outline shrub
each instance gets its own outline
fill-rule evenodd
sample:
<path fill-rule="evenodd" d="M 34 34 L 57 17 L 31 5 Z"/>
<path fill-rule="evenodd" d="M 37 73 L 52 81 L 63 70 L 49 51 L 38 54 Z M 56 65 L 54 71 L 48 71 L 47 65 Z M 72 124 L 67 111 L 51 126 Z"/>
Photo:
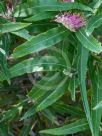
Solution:
<path fill-rule="evenodd" d="M 63 136 L 76 134 L 82 136 L 101 136 L 102 134 L 101 124 L 102 106 L 102 53 L 101 55 L 102 49 L 101 45 L 102 39 L 102 31 L 101 33 L 102 25 L 102 0 L 40 0 L 4 1 L 0 1 L 0 113 L 1 111 L 0 120 L 0 136 L 22 136 L 35 135 L 39 136 L 50 135 L 59 135 Z"/>

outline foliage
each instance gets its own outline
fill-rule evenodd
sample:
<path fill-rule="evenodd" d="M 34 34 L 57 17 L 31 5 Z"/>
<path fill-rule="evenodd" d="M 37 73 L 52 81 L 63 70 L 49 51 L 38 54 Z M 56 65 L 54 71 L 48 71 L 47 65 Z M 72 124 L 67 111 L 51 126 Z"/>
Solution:
<path fill-rule="evenodd" d="M 34 135 L 41 136 L 58 135 L 65 136 L 74 134 L 80 136 L 101 136 L 102 134 L 101 122 L 102 112 L 102 53 L 102 48 L 101 44 L 102 40 L 102 0 L 75 0 L 71 2 L 58 0 L 22 0 L 16 1 L 12 0 L 4 1 L 0 1 L 0 113 L 0 136 L 30 136 Z M 66 19 L 70 16 L 69 22 L 66 23 Z M 75 22 L 78 18 L 81 20 L 76 23 Z M 57 18 L 57 21 L 54 19 Z"/>

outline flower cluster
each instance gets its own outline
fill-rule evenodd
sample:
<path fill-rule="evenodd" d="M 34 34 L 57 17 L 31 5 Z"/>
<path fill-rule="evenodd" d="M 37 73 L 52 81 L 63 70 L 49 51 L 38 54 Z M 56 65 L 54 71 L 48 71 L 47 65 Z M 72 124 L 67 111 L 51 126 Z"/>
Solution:
<path fill-rule="evenodd" d="M 75 32 L 75 31 L 84 26 L 85 26 L 85 20 L 81 15 L 77 13 L 73 13 L 73 14 L 69 12 L 66 12 L 68 13 L 64 13 L 63 15 L 57 15 L 55 21 L 62 24 L 71 31 Z"/>

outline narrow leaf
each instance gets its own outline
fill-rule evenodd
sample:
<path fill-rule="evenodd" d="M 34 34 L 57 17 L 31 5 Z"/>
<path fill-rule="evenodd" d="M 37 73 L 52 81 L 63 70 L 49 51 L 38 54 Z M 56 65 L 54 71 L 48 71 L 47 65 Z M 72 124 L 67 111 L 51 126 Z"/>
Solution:
<path fill-rule="evenodd" d="M 59 101 L 59 102 L 54 103 L 51 107 L 56 111 L 60 113 L 65 115 L 67 113 L 73 115 L 71 116 L 85 117 L 85 115 L 83 111 L 79 108 L 75 107 L 77 106 L 72 106 Z"/>
<path fill-rule="evenodd" d="M 5 79 L 6 80 L 7 80 L 10 85 L 10 73 L 8 67 L 7 61 L 7 57 L 9 54 L 9 48 L 10 42 L 10 38 L 8 34 L 4 34 L 1 36 L 2 44 L 0 45 L 1 49 L 0 52 L 1 50 L 0 55 L 0 63 L 1 69 L 4 75 Z"/>
<path fill-rule="evenodd" d="M 95 110 L 102 109 L 102 101 L 100 101 L 93 109 Z"/>
<path fill-rule="evenodd" d="M 43 99 L 37 107 L 37 109 L 35 110 L 40 111 L 46 108 L 51 105 L 55 102 L 61 97 L 62 97 L 62 94 L 63 96 L 67 88 L 68 84 L 67 78 L 66 78 L 64 79 L 63 79 L 61 83 L 57 86 L 55 90 L 54 90 L 50 93 L 49 93 L 47 97 L 43 98 Z"/>
<path fill-rule="evenodd" d="M 85 83 L 86 76 L 87 64 L 89 53 L 89 51 L 82 46 L 80 44 L 79 54 L 80 52 L 80 58 L 78 64 L 78 72 L 80 85 L 80 89 L 83 103 L 84 108 L 86 115 L 90 128 L 92 132 L 93 135 L 93 130 L 92 121 L 90 113 L 90 108 L 89 107 L 87 95 L 86 86 L 86 81 Z"/>
<path fill-rule="evenodd" d="M 102 25 L 102 14 L 97 15 L 92 17 L 91 18 L 88 23 L 87 28 L 87 32 L 89 36 L 92 32 L 93 32 L 95 28 L 97 28 Z"/>
<path fill-rule="evenodd" d="M 91 8 L 83 4 L 74 2 L 75 3 L 68 3 L 54 2 L 56 3 L 42 2 L 44 3 L 39 3 L 34 5 L 33 7 L 31 6 L 29 6 L 25 4 L 21 5 L 15 9 L 14 14 L 15 17 L 23 17 L 25 16 L 34 14 L 34 12 L 38 11 L 42 11 L 40 12 L 45 11 L 63 11 L 75 9 L 86 11 L 90 11 L 93 12 Z"/>
<path fill-rule="evenodd" d="M 56 73 L 52 75 L 50 74 L 49 76 L 49 74 L 45 76 L 44 75 L 44 79 L 43 77 L 38 83 L 37 82 L 35 86 L 34 84 L 34 86 L 28 94 L 28 96 L 32 101 L 36 102 L 49 91 L 51 91 L 51 90 L 56 88 L 56 84 L 58 84 L 62 79 L 62 78 L 59 73 L 60 72 L 56 72 Z"/>
<path fill-rule="evenodd" d="M 3 122 L 1 123 L 0 124 L 0 136 L 8 136 L 8 127 L 7 123 Z"/>
<path fill-rule="evenodd" d="M 29 120 L 25 120 L 24 122 L 24 126 L 19 136 L 28 136 L 33 126 L 33 122 L 32 122 Z"/>
<path fill-rule="evenodd" d="M 73 134 L 78 132 L 83 131 L 87 129 L 88 129 L 88 124 L 86 120 L 87 119 L 81 119 L 77 121 L 68 125 L 66 125 L 62 127 L 52 129 L 44 130 L 40 131 L 40 133 L 48 134 L 55 135 L 62 135 Z"/>
<path fill-rule="evenodd" d="M 54 28 L 52 29 L 47 31 L 47 32 L 40 34 L 36 36 L 35 36 L 28 41 L 21 45 L 16 48 L 15 49 L 13 54 L 15 58 L 18 58 L 26 55 L 32 53 L 40 51 L 49 47 L 56 44 L 57 43 L 63 40 L 66 35 L 67 35 L 67 31 L 63 30 L 64 29 L 57 27 L 59 28 Z"/>
<path fill-rule="evenodd" d="M 9 69 L 10 74 L 10 78 L 11 78 L 22 75 L 26 73 L 32 73 L 38 71 L 62 71 L 65 67 L 66 69 L 66 65 L 61 65 L 61 64 L 58 59 L 54 59 L 56 58 L 52 56 L 43 56 L 45 57 L 40 57 L 28 59 L 21 62 L 15 65 Z M 5 75 L 2 73 L 0 75 L 0 81 L 2 81 L 6 79 Z"/>
<path fill-rule="evenodd" d="M 77 33 L 76 31 L 76 35 L 82 45 L 83 46 L 89 50 L 96 53 L 100 53 L 102 50 L 101 43 L 98 42 L 92 35 L 88 36 L 86 33 L 84 29 L 79 30 Z"/>
<path fill-rule="evenodd" d="M 24 20 L 28 22 L 33 22 L 42 20 L 46 19 L 53 18 L 56 16 L 56 13 L 48 12 L 40 12 L 42 13 L 35 14 L 35 15 L 25 19 Z"/>
<path fill-rule="evenodd" d="M 91 61 L 91 58 L 89 63 L 90 75 L 92 84 L 92 117 L 94 134 L 95 136 L 99 136 L 100 122 L 101 124 L 102 111 L 99 107 L 99 104 L 97 107 L 96 108 L 95 106 L 102 100 L 102 70 L 98 69 L 100 68 L 95 69 L 93 63 L 93 61 Z M 95 108 L 95 110 L 93 110 L 94 106 L 95 107 Z"/>
<path fill-rule="evenodd" d="M 20 30 L 12 32 L 11 33 L 16 35 L 27 40 L 28 40 L 32 37 L 26 29 L 21 29 L 23 30 Z"/>
<path fill-rule="evenodd" d="M 11 23 L 5 23 L 0 25 L 0 34 L 6 33 L 19 30 L 24 28 L 32 24 L 30 23 L 25 23 L 15 22 L 17 23 L 13 22 L 9 22 Z"/>

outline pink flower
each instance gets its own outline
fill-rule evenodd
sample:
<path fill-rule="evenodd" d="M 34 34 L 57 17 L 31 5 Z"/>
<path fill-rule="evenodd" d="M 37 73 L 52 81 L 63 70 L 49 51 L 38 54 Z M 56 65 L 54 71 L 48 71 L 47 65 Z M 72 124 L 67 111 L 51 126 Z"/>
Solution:
<path fill-rule="evenodd" d="M 62 15 L 61 16 L 57 15 L 55 21 L 62 24 L 71 31 L 75 32 L 75 31 L 84 26 L 85 26 L 85 20 L 80 14 L 74 13 L 73 14 L 68 12 L 69 13 L 65 13 Z"/>

